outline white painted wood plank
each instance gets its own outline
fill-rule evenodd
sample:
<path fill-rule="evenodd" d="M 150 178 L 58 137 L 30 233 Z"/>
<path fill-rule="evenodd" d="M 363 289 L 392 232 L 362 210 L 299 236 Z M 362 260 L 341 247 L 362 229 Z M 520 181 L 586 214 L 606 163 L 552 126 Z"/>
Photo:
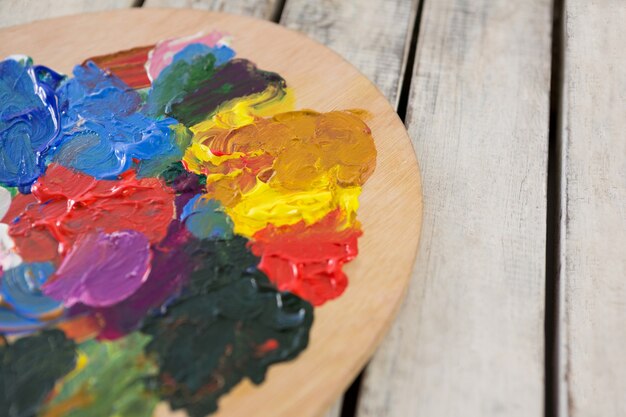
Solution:
<path fill-rule="evenodd" d="M 280 23 L 304 33 L 334 50 L 348 60 L 377 85 L 393 105 L 397 105 L 411 35 L 417 7 L 417 0 L 320 0 L 316 1 L 300 0 L 287 0 Z"/>
<path fill-rule="evenodd" d="M 131 7 L 134 3 L 133 0 L 109 0 L 105 1 L 75 0 L 0 0 L 0 27 L 3 27 L 26 23 L 42 19 L 87 12 L 91 12 Z"/>
<path fill-rule="evenodd" d="M 563 185 L 561 236 L 561 301 L 560 364 L 561 386 L 559 402 L 561 417 L 605 417 L 626 415 L 626 108 L 626 3 L 621 0 L 567 0 L 565 4 L 565 43 L 562 125 Z"/>
<path fill-rule="evenodd" d="M 224 12 L 228 13 L 252 16 L 265 19 L 270 19 L 274 17 L 279 3 L 278 0 L 145 0 L 143 7 L 159 7 L 188 8 Z"/>
<path fill-rule="evenodd" d="M 544 338 L 543 331 L 545 282 L 546 201 L 552 1 L 546 0 L 511 1 L 507 0 L 425 0 L 412 82 L 407 123 L 421 166 L 424 195 L 424 219 L 420 248 L 411 287 L 396 324 L 367 369 L 358 407 L 358 417 L 491 417 L 538 417 L 543 415 Z"/>

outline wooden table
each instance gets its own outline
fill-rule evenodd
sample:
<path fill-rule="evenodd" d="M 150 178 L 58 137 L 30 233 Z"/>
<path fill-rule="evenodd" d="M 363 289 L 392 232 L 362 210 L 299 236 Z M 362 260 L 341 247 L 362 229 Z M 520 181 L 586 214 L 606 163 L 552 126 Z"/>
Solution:
<path fill-rule="evenodd" d="M 410 133 L 421 167 L 425 202 L 422 239 L 409 293 L 398 319 L 376 356 L 345 396 L 342 415 L 363 417 L 618 416 L 626 415 L 626 8 L 624 0 L 525 0 L 147 0 L 143 1 L 33 0 L 0 0 L 0 27 L 54 16 L 122 7 L 187 7 L 251 15 L 270 20 L 303 32 L 334 49 L 365 73 L 397 108 Z M 328 416 L 341 415 L 340 401 Z"/>

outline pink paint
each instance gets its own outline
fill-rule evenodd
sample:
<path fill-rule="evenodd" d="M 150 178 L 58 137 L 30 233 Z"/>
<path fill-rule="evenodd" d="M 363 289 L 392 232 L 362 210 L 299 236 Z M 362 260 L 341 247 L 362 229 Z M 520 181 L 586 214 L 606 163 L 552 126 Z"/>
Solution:
<path fill-rule="evenodd" d="M 113 305 L 125 299 L 137 291 L 147 278 L 150 271 L 151 254 L 149 241 L 142 233 L 134 231 L 120 231 L 109 234 L 99 232 L 81 236 L 72 249 L 63 260 L 55 275 L 43 287 L 43 293 L 50 297 L 63 302 L 66 307 L 79 303 L 90 306 L 101 307 Z"/>
<path fill-rule="evenodd" d="M 161 71 L 172 62 L 174 55 L 182 50 L 187 46 L 191 44 L 203 44 L 212 47 L 224 42 L 224 34 L 215 31 L 205 35 L 199 33 L 194 35 L 158 42 L 155 47 L 148 55 L 148 60 L 146 63 L 146 71 L 151 81 L 155 81 Z"/>

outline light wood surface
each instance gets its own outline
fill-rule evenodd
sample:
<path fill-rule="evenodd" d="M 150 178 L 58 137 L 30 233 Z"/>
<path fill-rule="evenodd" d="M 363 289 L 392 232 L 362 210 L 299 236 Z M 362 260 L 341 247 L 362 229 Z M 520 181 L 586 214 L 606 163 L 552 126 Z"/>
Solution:
<path fill-rule="evenodd" d="M 561 130 L 563 167 L 561 242 L 561 270 L 560 378 L 559 417 L 614 417 L 626 415 L 626 112 L 626 3 L 620 0 L 593 1 L 569 0 L 565 4 L 564 63 L 562 122 Z"/>
<path fill-rule="evenodd" d="M 425 0 L 416 54 L 407 121 L 422 170 L 425 207 L 422 239 L 410 289 L 397 321 L 367 369 L 358 409 L 358 417 L 491 417 L 538 417 L 543 415 L 544 365 L 543 325 L 545 260 L 547 156 L 549 111 L 551 1 L 541 0 L 509 1 Z"/>
<path fill-rule="evenodd" d="M 353 1 L 327 0 L 312 1 L 304 0 L 289 0 L 285 6 L 280 23 L 288 27 L 302 32 L 336 51 L 355 66 L 379 88 L 392 104 L 396 105 L 406 65 L 406 60 L 417 9 L 418 0 L 357 0 Z"/>
<path fill-rule="evenodd" d="M 221 401 L 222 412 L 215 415 L 234 416 L 264 415 L 273 416 L 317 416 L 323 412 L 359 371 L 382 337 L 402 298 L 408 279 L 419 234 L 421 203 L 419 174 L 414 154 L 403 126 L 391 107 L 371 83 L 337 55 L 301 35 L 272 24 L 240 17 L 185 10 L 134 10 L 93 14 L 78 18 L 62 18 L 0 31 L 0 54 L 27 53 L 37 61 L 66 72 L 76 63 L 88 56 L 151 43 L 160 39 L 214 29 L 228 30 L 234 37 L 233 45 L 238 54 L 255 62 L 262 68 L 279 72 L 296 91 L 298 107 L 327 111 L 338 108 L 364 108 L 375 116 L 368 122 L 376 139 L 379 153 L 377 171 L 364 187 L 359 214 L 366 235 L 359 241 L 361 255 L 345 269 L 351 279 L 350 287 L 341 298 L 317 309 L 310 346 L 297 360 L 271 368 L 266 382 L 259 388 L 244 382 Z"/>
<path fill-rule="evenodd" d="M 188 8 L 200 10 L 229 13 L 257 17 L 257 18 L 270 19 L 275 18 L 279 12 L 280 0 L 145 0 L 143 7 L 174 8 Z"/>
<path fill-rule="evenodd" d="M 84 0 L 0 0 L 0 27 L 4 27 L 26 23 L 42 19 L 82 13 L 132 7 L 135 1 L 131 0 L 108 0 L 104 1 Z"/>

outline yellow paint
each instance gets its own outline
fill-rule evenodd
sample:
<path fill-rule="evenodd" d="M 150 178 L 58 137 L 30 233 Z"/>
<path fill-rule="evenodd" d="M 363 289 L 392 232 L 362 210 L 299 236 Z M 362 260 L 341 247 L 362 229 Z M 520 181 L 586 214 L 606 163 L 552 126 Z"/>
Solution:
<path fill-rule="evenodd" d="M 83 387 L 82 389 L 72 396 L 52 406 L 47 406 L 40 416 L 41 417 L 63 417 L 73 410 L 87 408 L 94 400 L 93 396 L 88 393 Z"/>
<path fill-rule="evenodd" d="M 251 108 L 247 103 L 240 107 L 232 103 L 233 117 L 211 119 L 193 127 L 194 136 L 192 145 L 187 149 L 184 160 L 185 165 L 190 171 L 207 176 L 207 192 L 209 197 L 219 201 L 233 221 L 235 233 L 250 237 L 270 223 L 277 226 L 294 224 L 302 220 L 308 224 L 315 223 L 334 210 L 340 209 L 346 227 L 354 223 L 361 186 L 375 169 L 376 152 L 371 132 L 362 119 L 369 116 L 363 111 L 337 111 L 322 113 L 308 110 L 281 113 L 265 119 L 244 110 Z"/>
<path fill-rule="evenodd" d="M 199 174 L 209 174 L 203 167 L 208 166 L 218 166 L 229 160 L 235 160 L 245 156 L 245 153 L 239 152 L 218 156 L 212 153 L 209 147 L 197 142 L 194 142 L 187 148 L 184 160 L 187 170 Z"/>
<path fill-rule="evenodd" d="M 86 367 L 89 362 L 87 355 L 83 352 L 79 350 L 77 354 L 76 366 L 75 367 L 65 378 L 70 379 L 74 377 L 79 373 Z"/>
<path fill-rule="evenodd" d="M 318 189 L 292 191 L 270 186 L 266 183 L 258 181 L 256 186 L 249 192 L 243 195 L 239 202 L 231 207 L 226 206 L 225 211 L 233 221 L 235 233 L 248 237 L 252 237 L 254 233 L 264 228 L 270 223 L 278 226 L 294 224 L 303 221 L 309 225 L 320 220 L 333 210 L 340 209 L 343 217 L 345 227 L 353 225 L 358 207 L 358 197 L 361 191 L 360 187 L 342 188 L 344 187 L 328 188 L 322 187 Z"/>
<path fill-rule="evenodd" d="M 292 110 L 295 104 L 295 96 L 292 89 L 286 87 L 284 91 L 271 84 L 267 89 L 259 93 L 254 94 L 241 98 L 236 98 L 226 102 L 221 105 L 210 118 L 191 127 L 190 129 L 194 135 L 194 142 L 201 142 L 216 129 L 232 129 L 244 126 L 253 123 L 256 119 L 261 118 L 268 117 L 276 113 L 284 112 Z"/>

